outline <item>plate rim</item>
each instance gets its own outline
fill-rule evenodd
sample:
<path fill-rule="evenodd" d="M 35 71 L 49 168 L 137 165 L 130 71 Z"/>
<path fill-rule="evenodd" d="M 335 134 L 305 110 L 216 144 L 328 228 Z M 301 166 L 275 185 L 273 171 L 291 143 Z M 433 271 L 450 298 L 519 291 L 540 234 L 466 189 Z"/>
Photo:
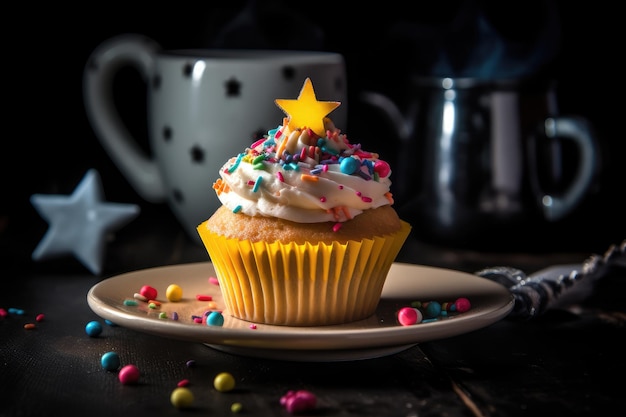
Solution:
<path fill-rule="evenodd" d="M 422 343 L 463 334 L 488 326 L 503 318 L 513 309 L 514 297 L 505 287 L 500 284 L 467 272 L 432 266 L 402 262 L 393 262 L 388 279 L 395 280 L 393 273 L 398 269 L 432 272 L 439 274 L 451 274 L 459 278 L 475 280 L 491 290 L 489 295 L 498 298 L 496 305 L 486 310 L 473 311 L 430 323 L 423 323 L 412 326 L 397 326 L 345 329 L 346 325 L 337 325 L 314 327 L 296 327 L 263 325 L 263 330 L 246 330 L 235 328 L 215 327 L 187 324 L 174 321 L 142 317 L 122 310 L 117 306 L 110 305 L 96 296 L 112 283 L 152 273 L 156 271 L 180 273 L 209 267 L 214 270 L 211 261 L 204 261 L 153 267 L 131 271 L 112 276 L 97 283 L 90 288 L 87 294 L 88 305 L 98 316 L 111 321 L 117 325 L 138 331 L 164 337 L 213 345 L 221 345 L 239 348 L 252 348 L 273 349 L 282 351 L 305 350 L 328 350 L 380 348 Z M 381 298 L 386 299 L 385 293 L 386 283 Z M 148 321 L 149 327 L 143 327 Z"/>

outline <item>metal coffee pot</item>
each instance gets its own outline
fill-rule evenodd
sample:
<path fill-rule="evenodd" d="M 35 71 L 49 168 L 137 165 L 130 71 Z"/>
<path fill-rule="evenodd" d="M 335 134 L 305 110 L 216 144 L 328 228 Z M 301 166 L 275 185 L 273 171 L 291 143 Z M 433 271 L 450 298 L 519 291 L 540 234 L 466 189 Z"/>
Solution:
<path fill-rule="evenodd" d="M 469 246 L 487 238 L 501 239 L 505 233 L 525 231 L 528 227 L 557 222 L 565 218 L 579 206 L 592 185 L 599 162 L 598 144 L 589 122 L 583 116 L 557 116 L 554 88 L 549 85 L 521 80 L 485 80 L 469 78 L 417 78 L 412 79 L 411 96 L 407 109 L 402 110 L 387 96 L 374 92 L 362 92 L 362 100 L 382 112 L 394 127 L 401 144 L 394 171 L 394 198 L 401 216 L 410 221 L 417 236 L 444 243 Z"/>

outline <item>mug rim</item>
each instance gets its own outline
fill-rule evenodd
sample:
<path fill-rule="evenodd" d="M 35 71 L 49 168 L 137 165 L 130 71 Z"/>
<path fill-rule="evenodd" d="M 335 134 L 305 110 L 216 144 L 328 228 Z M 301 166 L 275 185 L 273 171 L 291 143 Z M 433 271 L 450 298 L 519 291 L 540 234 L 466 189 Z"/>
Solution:
<path fill-rule="evenodd" d="M 175 57 L 199 59 L 230 59 L 234 60 L 261 59 L 271 60 L 276 59 L 308 59 L 313 58 L 318 59 L 320 58 L 339 59 L 343 60 L 343 55 L 337 52 L 327 51 L 305 50 L 267 49 L 228 49 L 206 48 L 186 48 L 184 49 L 167 49 L 158 51 L 158 55 L 166 57 Z"/>

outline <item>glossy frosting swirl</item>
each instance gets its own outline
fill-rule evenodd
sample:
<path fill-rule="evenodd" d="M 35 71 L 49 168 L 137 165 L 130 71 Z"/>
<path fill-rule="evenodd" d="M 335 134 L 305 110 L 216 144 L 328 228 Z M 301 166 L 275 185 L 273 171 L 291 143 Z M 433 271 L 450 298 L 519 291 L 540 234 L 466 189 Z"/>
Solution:
<path fill-rule="evenodd" d="M 235 157 L 230 158 L 220 169 L 220 178 L 212 185 L 222 204 L 234 212 L 241 212 L 251 216 L 270 216 L 301 223 L 332 222 L 345 222 L 366 210 L 394 203 L 389 189 L 392 182 L 388 179 L 392 171 L 387 163 L 379 159 L 377 154 L 362 150 L 359 144 L 350 144 L 346 135 L 338 130 L 329 118 L 324 118 L 325 137 L 317 136 L 310 128 L 291 129 L 286 118 L 283 123 Z"/>

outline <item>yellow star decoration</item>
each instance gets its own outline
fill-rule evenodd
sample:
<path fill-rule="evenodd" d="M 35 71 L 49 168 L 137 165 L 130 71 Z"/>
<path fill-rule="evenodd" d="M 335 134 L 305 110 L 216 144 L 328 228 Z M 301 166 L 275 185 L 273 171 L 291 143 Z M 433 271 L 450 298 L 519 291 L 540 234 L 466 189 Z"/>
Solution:
<path fill-rule="evenodd" d="M 289 117 L 288 126 L 292 131 L 304 127 L 308 128 L 321 137 L 325 136 L 324 118 L 342 103 L 341 102 L 325 101 L 317 101 L 310 77 L 306 79 L 297 100 L 280 99 L 276 99 L 275 102 Z"/>

